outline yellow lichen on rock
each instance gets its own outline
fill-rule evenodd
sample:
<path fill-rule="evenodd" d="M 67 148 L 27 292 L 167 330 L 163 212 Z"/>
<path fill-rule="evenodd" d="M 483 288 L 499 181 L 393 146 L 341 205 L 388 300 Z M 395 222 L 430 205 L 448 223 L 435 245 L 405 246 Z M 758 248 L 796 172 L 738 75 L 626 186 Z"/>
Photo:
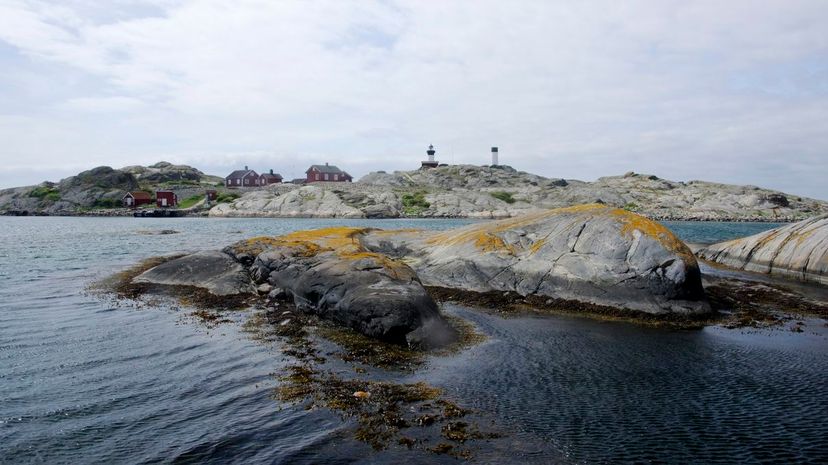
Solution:
<path fill-rule="evenodd" d="M 621 233 L 627 235 L 631 235 L 633 230 L 637 230 L 642 234 L 657 241 L 666 248 L 680 256 L 688 264 L 697 265 L 695 257 L 691 250 L 668 229 L 660 223 L 634 213 L 621 209 L 610 209 L 610 213 L 614 215 L 618 219 L 621 224 Z"/>

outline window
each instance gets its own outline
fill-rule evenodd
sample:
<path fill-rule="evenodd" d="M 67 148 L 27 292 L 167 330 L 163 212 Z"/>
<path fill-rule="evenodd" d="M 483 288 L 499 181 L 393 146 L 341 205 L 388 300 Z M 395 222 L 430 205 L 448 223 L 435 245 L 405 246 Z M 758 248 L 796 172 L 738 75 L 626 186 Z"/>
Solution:
<path fill-rule="evenodd" d="M 241 181 L 240 179 L 236 179 L 236 183 L 238 186 L 241 182 Z"/>
<path fill-rule="evenodd" d="M 336 181 L 338 181 L 339 176 L 337 175 L 339 174 L 334 174 L 333 176 L 333 180 Z"/>
<path fill-rule="evenodd" d="M 324 175 L 324 179 L 325 181 L 329 180 L 329 176 L 326 172 Z"/>
<path fill-rule="evenodd" d="M 315 180 L 317 180 L 317 182 L 320 178 L 319 173 L 316 173 L 315 176 Z"/>

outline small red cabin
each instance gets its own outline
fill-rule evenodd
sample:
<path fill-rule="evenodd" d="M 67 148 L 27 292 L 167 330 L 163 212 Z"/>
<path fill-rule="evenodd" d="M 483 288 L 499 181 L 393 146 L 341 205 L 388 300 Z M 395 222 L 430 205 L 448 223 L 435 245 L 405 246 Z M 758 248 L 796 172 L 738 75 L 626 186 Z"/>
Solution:
<path fill-rule="evenodd" d="M 352 177 L 347 172 L 343 171 L 336 166 L 325 163 L 325 165 L 312 165 L 306 172 L 306 182 L 328 181 L 329 182 L 352 182 Z"/>
<path fill-rule="evenodd" d="M 146 192 L 136 191 L 134 192 L 128 192 L 122 197 L 123 206 L 127 208 L 136 208 L 142 205 L 152 204 L 152 199 L 151 194 Z"/>
<path fill-rule="evenodd" d="M 157 207 L 162 208 L 173 207 L 177 206 L 177 196 L 174 192 L 170 191 L 156 191 L 156 201 Z"/>
<path fill-rule="evenodd" d="M 217 198 L 217 191 L 215 190 L 206 190 L 206 200 L 209 201 L 215 201 Z"/>

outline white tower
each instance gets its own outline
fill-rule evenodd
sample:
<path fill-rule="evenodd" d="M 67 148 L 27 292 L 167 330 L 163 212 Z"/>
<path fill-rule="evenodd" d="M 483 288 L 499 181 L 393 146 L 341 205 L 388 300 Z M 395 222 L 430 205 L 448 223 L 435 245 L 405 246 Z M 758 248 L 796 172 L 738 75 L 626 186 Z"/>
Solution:
<path fill-rule="evenodd" d="M 492 147 L 491 150 L 491 155 L 492 159 L 491 166 L 498 166 L 498 147 Z"/>

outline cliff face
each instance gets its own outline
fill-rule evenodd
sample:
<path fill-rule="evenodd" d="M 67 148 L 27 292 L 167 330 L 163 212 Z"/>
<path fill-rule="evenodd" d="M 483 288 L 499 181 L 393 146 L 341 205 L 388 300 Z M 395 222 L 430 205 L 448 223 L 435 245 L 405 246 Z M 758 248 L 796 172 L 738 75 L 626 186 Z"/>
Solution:
<path fill-rule="evenodd" d="M 29 186 L 0 190 L 0 212 L 27 212 L 31 214 L 70 214 L 95 208 L 109 208 L 119 205 L 124 194 L 128 191 L 138 190 L 175 189 L 182 200 L 187 195 L 203 192 L 203 186 L 212 186 L 223 180 L 219 177 L 206 175 L 197 169 L 184 165 L 173 165 L 167 162 L 160 162 L 148 167 L 132 166 L 119 169 L 103 166 L 85 171 L 57 182 L 44 182 L 36 186 Z"/>
<path fill-rule="evenodd" d="M 621 176 L 605 177 L 592 182 L 549 178 L 517 171 L 509 167 L 488 167 L 458 165 L 418 171 L 387 173 L 379 172 L 366 175 L 357 184 L 317 183 L 303 187 L 286 185 L 248 193 L 234 203 L 217 207 L 210 212 L 211 216 L 275 216 L 370 217 L 435 217 L 505 218 L 543 209 L 564 207 L 587 203 L 599 203 L 637 213 L 654 219 L 671 220 L 793 221 L 828 212 L 828 202 L 796 196 L 753 186 L 739 186 L 698 181 L 678 182 L 661 179 L 655 176 L 630 173 Z"/>

